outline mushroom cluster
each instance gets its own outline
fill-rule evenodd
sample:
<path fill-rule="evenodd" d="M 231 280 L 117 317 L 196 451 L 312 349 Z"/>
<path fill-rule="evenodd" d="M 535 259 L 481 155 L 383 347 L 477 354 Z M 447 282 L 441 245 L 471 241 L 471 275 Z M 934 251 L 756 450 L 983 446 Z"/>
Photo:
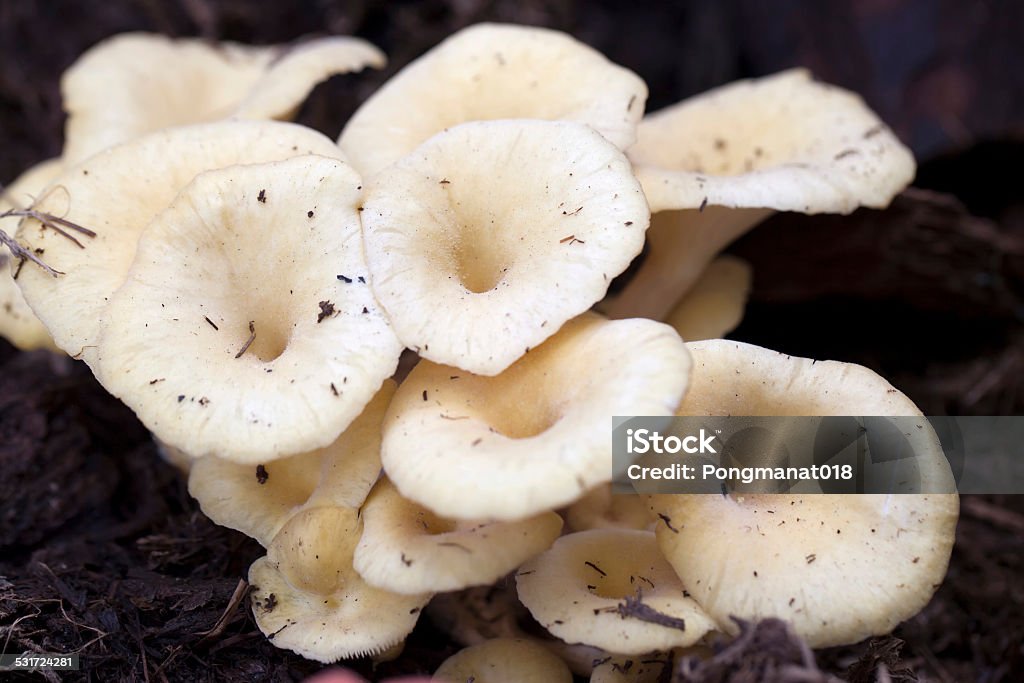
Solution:
<path fill-rule="evenodd" d="M 0 332 L 22 346 L 51 344 L 88 364 L 102 385 L 133 409 L 165 451 L 188 471 L 189 491 L 213 521 L 250 535 L 267 549 L 248 572 L 255 620 L 273 644 L 321 661 L 396 652 L 426 606 L 453 637 L 472 647 L 441 666 L 439 680 L 570 680 L 570 669 L 596 680 L 654 680 L 679 652 L 697 652 L 714 633 L 733 633 L 736 619 L 782 616 L 815 645 L 847 643 L 884 632 L 922 608 L 944 575 L 957 514 L 957 496 L 611 495 L 614 415 L 919 415 L 912 402 L 864 367 L 807 361 L 719 339 L 738 324 L 751 280 L 750 266 L 718 252 L 772 211 L 841 212 L 886 205 L 914 175 L 912 156 L 856 95 L 814 81 L 802 70 L 731 85 L 645 116 L 646 86 L 640 78 L 567 35 L 544 29 L 485 24 L 464 29 L 407 66 L 364 103 L 335 140 L 284 121 L 319 79 L 384 63 L 380 51 L 357 38 L 331 38 L 290 48 L 257 48 L 135 35 L 116 37 L 86 53 L 66 74 L 67 141 L 63 157 L 31 172 L 10 188 L 10 201 L 26 204 L 16 238 L 52 268 L 12 267 Z M 508 593 L 508 614 L 486 621 L 464 601 L 485 585 Z M 608 296 L 609 284 L 645 251 L 641 266 L 619 295 Z M 90 229 L 90 239 L 67 240 L 45 216 Z M 415 352 L 415 368 L 396 374 L 402 350 Z M 173 71 L 149 69 L 151 62 L 176 62 Z"/>

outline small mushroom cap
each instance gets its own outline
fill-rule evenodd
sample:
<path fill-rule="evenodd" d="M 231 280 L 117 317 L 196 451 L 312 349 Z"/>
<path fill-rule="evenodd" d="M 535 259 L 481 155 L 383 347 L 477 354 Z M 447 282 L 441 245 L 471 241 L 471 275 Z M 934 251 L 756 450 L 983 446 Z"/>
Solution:
<path fill-rule="evenodd" d="M 384 413 L 396 387 L 394 381 L 386 380 L 380 390 L 355 421 L 330 445 L 323 449 L 284 458 L 256 466 L 236 463 L 219 457 L 209 456 L 194 460 L 189 476 L 189 493 L 199 502 L 204 514 L 219 525 L 241 531 L 267 547 L 285 522 L 303 506 L 330 505 L 342 507 L 360 508 L 380 474 L 380 431 Z"/>
<path fill-rule="evenodd" d="M 239 531 L 253 538 L 266 547 L 285 523 L 308 499 L 318 480 L 324 453 L 328 448 L 278 459 L 267 465 L 241 464 L 213 456 L 193 459 L 188 482 L 189 494 L 198 501 L 204 514 L 218 525 Z"/>
<path fill-rule="evenodd" d="M 38 319 L 26 301 L 13 276 L 19 266 L 18 262 L 9 256 L 5 249 L 0 246 L 0 335 L 18 348 L 24 350 L 43 349 L 59 351 L 46 328 Z M 28 208 L 39 198 L 44 187 L 61 172 L 63 165 L 61 159 L 51 159 L 40 163 L 28 169 L 6 187 L 0 186 L 0 214 L 12 208 Z"/>
<path fill-rule="evenodd" d="M 953 543 L 958 510 L 956 494 L 819 494 L 719 495 L 651 495 L 651 511 L 661 519 L 656 528 L 658 544 L 695 598 L 726 632 L 737 632 L 732 616 L 748 619 L 778 617 L 789 621 L 813 648 L 857 642 L 867 636 L 885 633 L 923 608 L 943 579 Z M 913 403 L 867 368 L 844 363 L 811 361 L 740 343 L 714 340 L 689 344 L 695 364 L 692 386 L 678 413 L 688 415 L 920 415 Z M 934 484 L 949 477 L 948 466 L 932 430 L 922 429 L 908 435 L 921 462 L 921 476 Z"/>
<path fill-rule="evenodd" d="M 585 126 L 576 123 L 521 120 L 467 123 L 438 134 L 392 167 L 378 174 L 368 186 L 362 217 L 373 288 L 401 340 L 425 358 L 485 375 L 497 374 L 604 296 L 610 281 L 640 252 L 649 216 L 643 195 L 622 152 Z"/>
<path fill-rule="evenodd" d="M 654 533 L 640 530 L 602 529 L 574 533 L 561 537 L 551 548 L 523 566 L 516 576 L 520 599 L 538 621 L 553 634 L 569 643 L 585 643 L 613 653 L 629 655 L 692 645 L 714 627 L 714 623 L 684 590 L 684 586 L 660 553 Z M 634 598 L 639 606 L 632 611 L 628 609 Z"/>
<path fill-rule="evenodd" d="M 665 321 L 675 328 L 682 338 L 689 342 L 723 337 L 737 327 L 742 319 L 752 280 L 752 269 L 748 263 L 736 257 L 725 255 L 714 260 L 705 269 L 700 278 L 675 306 Z"/>
<path fill-rule="evenodd" d="M 551 545 L 558 536 L 562 526 L 562 519 L 552 511 L 522 520 L 511 522 L 461 521 L 447 520 L 431 513 L 425 508 L 403 498 L 389 481 L 382 479 L 362 508 L 364 531 L 355 552 L 354 567 L 369 584 L 390 591 L 409 594 L 458 590 L 471 586 L 493 583 Z"/>
<path fill-rule="evenodd" d="M 382 460 L 385 471 L 404 496 L 443 516 L 455 519 L 520 519 L 573 502 L 589 489 L 612 478 L 611 417 L 615 415 L 665 415 L 674 411 L 686 388 L 689 359 L 677 334 L 668 326 L 648 320 L 607 321 L 591 313 L 568 322 L 559 333 L 495 378 L 481 377 L 421 360 L 399 388 L 385 418 Z"/>
<path fill-rule="evenodd" d="M 569 683 L 573 680 L 571 672 L 564 662 L 541 645 L 526 639 L 501 638 L 487 641 L 464 649 L 445 660 L 435 673 L 432 680 L 450 683 L 465 683 L 469 681 L 476 683 Z"/>
<path fill-rule="evenodd" d="M 98 352 L 98 378 L 109 391 L 123 400 L 158 437 L 196 457 L 211 455 L 251 465 L 328 446 L 355 419 L 395 369 L 401 348 L 366 284 L 358 212 L 360 178 L 341 161 L 309 156 L 271 163 L 236 166 L 200 174 L 145 230 L 126 282 L 112 297 Z M 349 273 L 350 282 L 339 281 L 337 273 Z"/>
<path fill-rule="evenodd" d="M 253 47 L 232 43 L 213 45 L 199 39 L 172 39 L 159 35 L 128 32 L 103 41 L 84 53 L 66 72 L 60 82 L 67 118 L 64 158 L 73 165 L 100 151 L 159 129 L 229 118 L 284 118 L 294 111 L 318 82 L 332 75 L 361 70 L 365 66 L 383 67 L 384 54 L 363 40 L 347 37 L 332 37 L 313 40 L 291 48 L 284 46 Z"/>
<path fill-rule="evenodd" d="M 74 357 L 92 363 L 108 301 L 124 281 L 135 254 L 137 241 L 144 228 L 198 173 L 235 164 L 276 161 L 308 153 L 337 158 L 341 153 L 331 140 L 308 128 L 280 122 L 253 121 L 208 124 L 165 130 L 103 152 L 80 165 L 66 169 L 51 185 L 61 190 L 45 193 L 37 208 L 96 231 L 96 238 L 83 238 L 83 249 L 31 219 L 24 220 L 19 227 L 18 240 L 33 249 L 44 249 L 48 265 L 65 273 L 57 279 L 35 268 L 25 268 L 18 280 L 27 301 L 53 336 L 55 343 Z"/>
<path fill-rule="evenodd" d="M 460 644 L 467 646 L 498 638 L 514 638 L 530 640 L 545 648 L 567 664 L 573 673 L 582 676 L 589 676 L 594 668 L 594 662 L 608 656 L 602 649 L 578 644 L 570 645 L 539 628 L 527 609 L 522 604 L 516 595 L 514 581 L 502 580 L 491 586 L 477 587 L 435 595 L 426 609 L 427 616 L 436 627 Z"/>
<path fill-rule="evenodd" d="M 369 177 L 409 153 L 428 138 L 445 129 L 468 121 L 502 119 L 537 119 L 573 121 L 589 125 L 622 150 L 635 141 L 635 128 L 643 113 L 648 88 L 633 72 L 609 62 L 603 55 L 565 34 L 547 29 L 508 25 L 480 24 L 458 32 L 402 70 L 362 105 L 346 125 L 338 142 L 359 171 Z"/>
<path fill-rule="evenodd" d="M 885 207 L 914 177 L 915 165 L 912 155 L 856 94 L 813 80 L 807 70 L 795 69 L 764 78 L 732 83 L 646 116 L 637 129 L 638 141 L 629 151 L 653 211 L 713 206 L 764 208 L 812 213 L 849 213 L 859 206 Z"/>
<path fill-rule="evenodd" d="M 357 509 L 319 506 L 306 509 L 295 516 L 282 528 L 269 547 L 267 555 L 256 560 L 249 570 L 253 611 L 258 627 L 278 647 L 288 649 L 310 659 L 325 662 L 380 653 L 399 643 L 411 632 L 429 595 L 406 596 L 382 591 L 366 584 L 351 567 L 352 554 L 360 531 Z"/>

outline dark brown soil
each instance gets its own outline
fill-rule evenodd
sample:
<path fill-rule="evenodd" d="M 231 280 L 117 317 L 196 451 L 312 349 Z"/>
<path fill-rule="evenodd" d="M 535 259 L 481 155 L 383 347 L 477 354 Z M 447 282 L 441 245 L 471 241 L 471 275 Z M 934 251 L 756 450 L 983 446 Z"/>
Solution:
<path fill-rule="evenodd" d="M 299 119 L 333 136 L 360 101 L 390 74 L 458 27 L 482 20 L 510 20 L 567 29 L 642 75 L 650 83 L 652 109 L 729 80 L 803 63 L 827 80 L 857 89 L 912 147 L 922 160 L 917 186 L 885 211 L 859 211 L 848 217 L 775 216 L 732 248 L 754 264 L 755 287 L 747 318 L 733 337 L 801 355 L 861 362 L 882 372 L 930 414 L 1024 414 L 1024 199 L 1019 186 L 1024 157 L 1024 67 L 1019 39 L 1024 31 L 1024 4 L 901 0 L 827 3 L 693 2 L 676 4 L 525 0 L 515 3 L 457 0 L 253 3 L 242 0 L 113 0 L 102 2 L 0 2 L 0 179 L 8 181 L 29 164 L 60 153 L 62 117 L 57 82 L 60 72 L 90 44 L 115 32 L 138 29 L 255 42 L 282 42 L 310 33 L 357 33 L 380 45 L 392 59 L 386 72 L 337 78 L 316 90 Z M 146 431 L 76 363 L 15 351 L 0 340 L 0 639 L 6 651 L 79 652 L 83 670 L 62 680 L 297 681 L 321 666 L 272 647 L 254 626 L 239 581 L 261 550 L 254 542 L 205 520 L 174 469 L 159 460 Z M 776 622 L 752 625 L 708 662 L 677 662 L 679 681 L 888 681 L 1024 681 L 1024 500 L 1019 497 L 966 497 L 949 574 L 930 606 L 886 639 L 815 653 L 816 660 Z M 367 677 L 431 670 L 455 648 L 424 620 L 399 659 L 373 672 L 368 661 L 354 663 Z"/>

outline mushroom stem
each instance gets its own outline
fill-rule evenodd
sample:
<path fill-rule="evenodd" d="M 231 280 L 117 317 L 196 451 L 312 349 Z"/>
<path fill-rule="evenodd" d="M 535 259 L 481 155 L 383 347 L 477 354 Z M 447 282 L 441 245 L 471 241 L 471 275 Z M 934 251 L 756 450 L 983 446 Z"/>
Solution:
<path fill-rule="evenodd" d="M 752 282 L 752 267 L 746 262 L 730 255 L 724 255 L 717 258 L 705 268 L 698 280 L 682 298 L 676 303 L 665 322 L 675 328 L 682 338 L 688 341 L 722 338 L 738 327 L 743 317 Z"/>
<path fill-rule="evenodd" d="M 617 296 L 607 298 L 598 307 L 612 319 L 643 317 L 659 320 L 665 320 L 674 306 L 692 287 L 710 262 L 722 249 L 773 213 L 772 209 L 750 208 L 731 208 L 724 206 L 707 206 L 702 209 L 691 209 L 660 212 L 652 216 L 651 225 L 647 232 L 649 252 L 636 275 Z"/>

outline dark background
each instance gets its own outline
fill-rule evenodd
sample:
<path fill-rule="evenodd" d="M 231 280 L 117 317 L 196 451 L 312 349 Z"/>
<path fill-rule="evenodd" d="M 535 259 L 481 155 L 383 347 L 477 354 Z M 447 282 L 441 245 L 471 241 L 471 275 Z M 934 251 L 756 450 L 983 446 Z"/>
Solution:
<path fill-rule="evenodd" d="M 793 65 L 809 66 L 819 78 L 857 91 L 916 153 L 920 166 L 914 188 L 884 211 L 863 210 L 846 217 L 775 216 L 731 248 L 754 265 L 754 288 L 746 319 L 732 337 L 800 355 L 860 362 L 879 371 L 930 414 L 1016 414 L 1024 412 L 1024 99 L 1024 2 L 890 0 L 820 2 L 634 2 L 430 0 L 394 3 L 316 0 L 276 3 L 235 0 L 113 0 L 94 2 L 0 0 L 0 180 L 9 181 L 32 163 L 60 154 L 62 121 L 58 76 L 86 47 L 116 32 L 135 30 L 257 43 L 285 42 L 316 33 L 356 34 L 371 40 L 390 56 L 388 70 L 336 78 L 316 89 L 298 119 L 334 137 L 360 101 L 395 71 L 457 29 L 479 21 L 514 21 L 566 30 L 642 76 L 650 87 L 649 111 L 739 77 L 764 75 Z M 158 462 L 147 434 L 124 408 L 105 395 L 78 364 L 68 367 L 43 355 L 18 353 L 0 340 L 0 642 L 9 639 L 8 650 L 80 651 L 91 680 L 294 680 L 319 667 L 270 646 L 256 630 L 245 608 L 228 603 L 234 588 L 260 550 L 253 542 L 210 524 L 197 510 L 174 471 Z M 897 638 L 818 654 L 825 669 L 855 681 L 875 680 L 876 663 L 886 661 L 896 681 L 1024 681 L 1024 505 L 1014 498 L 964 498 L 964 511 L 948 579 L 926 611 L 897 630 Z M 405 654 L 385 671 L 428 671 L 455 648 L 424 622 L 413 635 Z M 725 667 L 714 680 L 797 680 Z"/>

